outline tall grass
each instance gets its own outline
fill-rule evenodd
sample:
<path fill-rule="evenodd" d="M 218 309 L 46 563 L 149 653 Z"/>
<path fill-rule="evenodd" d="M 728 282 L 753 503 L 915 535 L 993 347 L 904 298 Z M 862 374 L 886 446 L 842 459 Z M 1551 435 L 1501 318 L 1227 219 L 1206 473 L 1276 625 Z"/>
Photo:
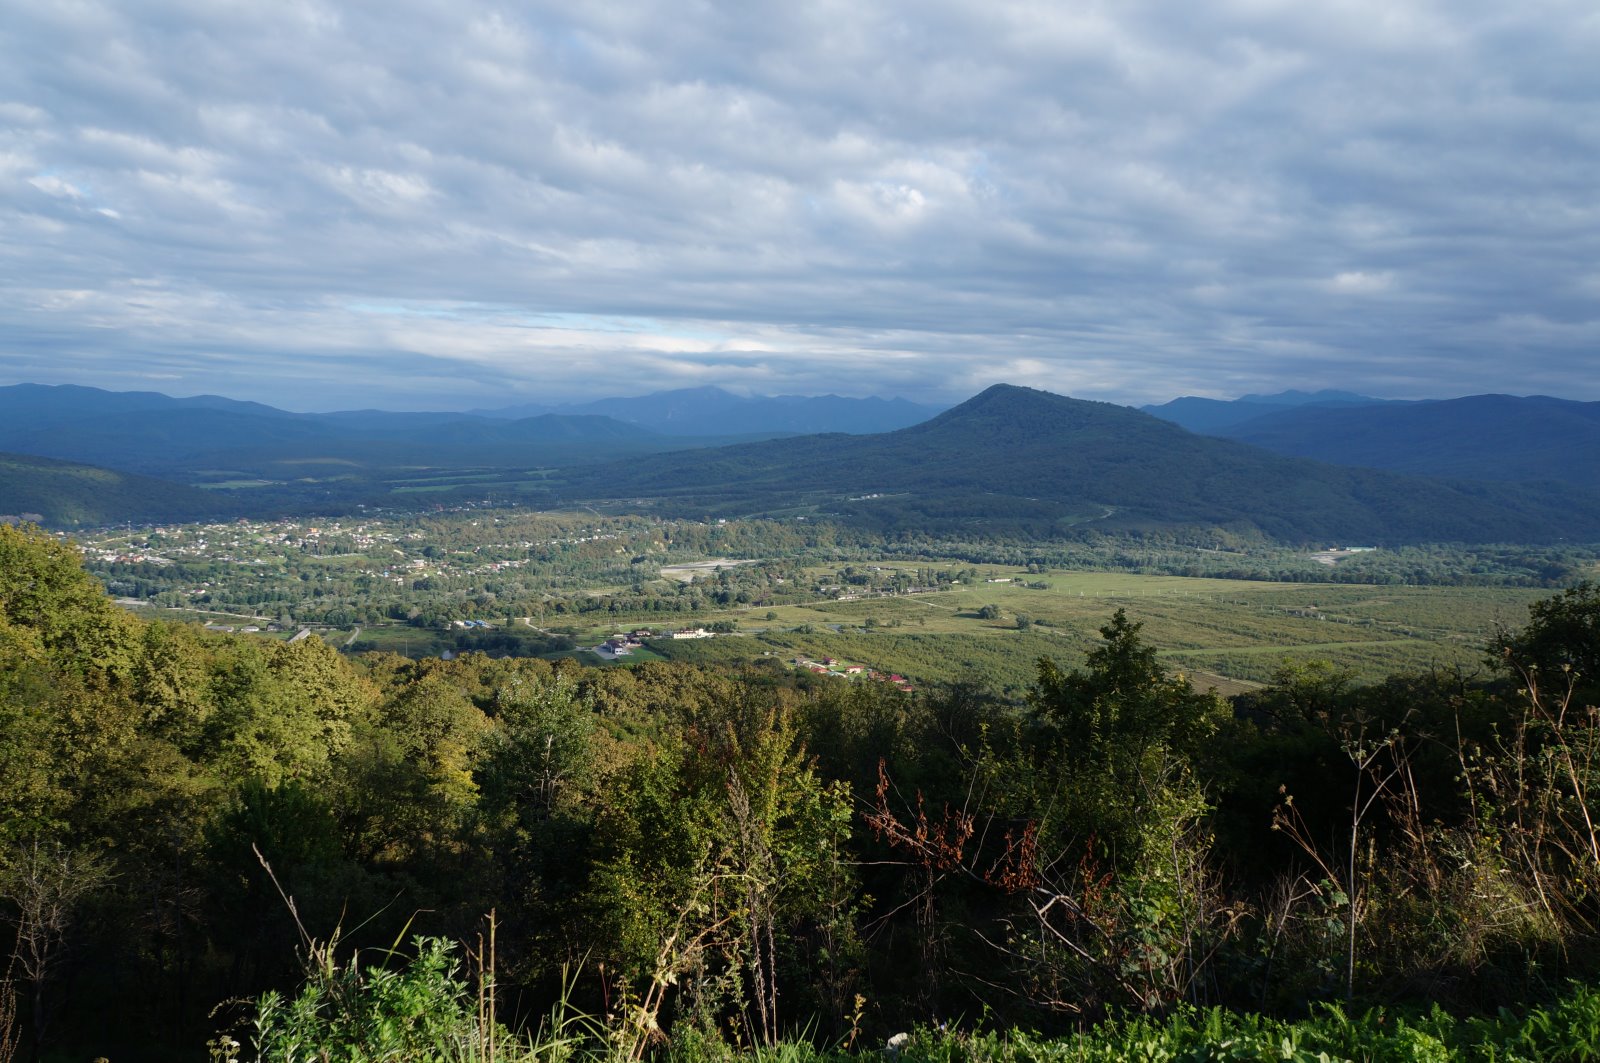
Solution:
<path fill-rule="evenodd" d="M 1115 1017 L 1067 1037 L 1043 1038 L 1027 1031 L 971 1031 L 923 1027 L 888 1044 L 845 1049 L 797 1038 L 766 1047 L 738 1048 L 700 1035 L 665 1041 L 655 1054 L 666 1063 L 843 1063 L 855 1059 L 901 1063 L 1198 1063 L 1202 1061 L 1258 1061 L 1384 1063 L 1574 1061 L 1600 1058 L 1600 989 L 1574 983 L 1558 1001 L 1522 1012 L 1459 1018 L 1439 1008 L 1424 1012 L 1376 1008 L 1357 1013 L 1325 1004 L 1305 1019 L 1287 1020 L 1218 1008 L 1180 1007 L 1166 1017 Z M 358 954 L 334 964 L 332 947 L 321 948 L 309 959 L 306 981 L 292 998 L 269 992 L 259 999 L 249 1047 L 225 1035 L 210 1043 L 212 1063 L 611 1063 L 627 1056 L 626 1034 L 570 1007 L 565 993 L 535 1030 L 516 1035 L 493 1020 L 493 973 L 480 955 L 471 976 L 464 974 L 454 946 L 441 939 L 419 937 L 398 967 L 363 962 Z"/>

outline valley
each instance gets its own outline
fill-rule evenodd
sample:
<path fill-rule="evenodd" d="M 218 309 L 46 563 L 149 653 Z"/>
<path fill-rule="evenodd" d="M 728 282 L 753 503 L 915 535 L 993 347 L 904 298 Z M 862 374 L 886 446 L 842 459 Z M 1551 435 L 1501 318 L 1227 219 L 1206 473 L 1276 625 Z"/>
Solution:
<path fill-rule="evenodd" d="M 883 431 L 735 441 L 656 434 L 593 414 L 468 420 L 362 413 L 307 419 L 256 410 L 169 408 L 155 415 L 170 433 L 224 412 L 273 422 L 246 450 L 202 446 L 158 471 L 140 417 L 110 418 L 95 446 L 121 470 L 28 455 L 0 460 L 0 764 L 21 784 L 0 797 L 0 828 L 57 879 L 86 882 L 81 912 L 108 912 L 94 954 L 108 956 L 119 1046 L 151 1023 L 131 985 L 145 955 L 174 957 L 148 979 L 174 1005 L 163 1042 L 191 1044 L 218 1023 L 213 998 L 253 999 L 260 1030 L 276 1028 L 263 987 L 297 985 L 294 919 L 337 937 L 343 912 L 360 912 L 363 955 L 415 931 L 413 970 L 506 915 L 507 981 L 524 1031 L 580 970 L 579 1008 L 682 977 L 673 1008 L 733 974 L 719 1014 L 740 1014 L 747 958 L 771 932 L 785 947 L 761 962 L 834 1038 L 914 1009 L 980 1000 L 1003 1028 L 1081 1029 L 1082 1019 L 1168 1008 L 1201 996 L 1282 1016 L 1335 996 L 1407 1005 L 1480 959 L 1480 938 L 1550 978 L 1585 971 L 1597 871 L 1573 863 L 1583 827 L 1548 795 L 1589 785 L 1561 766 L 1594 756 L 1593 732 L 1565 723 L 1563 697 L 1591 699 L 1600 499 L 1580 484 L 1452 481 L 1322 464 L 1192 432 L 1125 408 L 999 385 L 920 424 Z M 1462 1013 L 1545 998 L 1459 987 L 1446 998 Z M 103 997 L 56 977 L 30 979 L 78 1017 Z M 652 1038 L 658 1013 L 591 1021 L 607 1038 Z M 1558 845 L 1548 853 L 1503 843 L 1535 814 Z M 1527 898 L 1563 881 L 1563 922 L 1541 918 Z M 673 956 L 678 926 L 691 926 L 706 952 Z M 1554 743 L 1530 774 L 1519 735 Z M 1358 839 L 1347 826 L 1351 782 L 1366 802 Z M 254 869 L 291 882 L 293 911 Z M 1478 786 L 1509 799 L 1475 806 Z"/>
<path fill-rule="evenodd" d="M 1333 566 L 1315 552 L 1262 547 L 1236 550 L 1132 543 L 1021 545 L 1023 563 L 949 542 L 913 559 L 815 524 L 756 521 L 688 521 L 472 506 L 447 513 L 377 513 L 352 519 L 175 525 L 78 535 L 89 567 L 125 605 L 226 630 L 254 627 L 260 637 L 290 638 L 307 628 L 336 647 L 353 652 L 380 650 L 416 657 L 467 652 L 603 661 L 591 651 L 617 632 L 721 627 L 728 631 L 709 641 L 657 638 L 608 666 L 661 658 L 771 668 L 799 657 L 837 656 L 921 683 L 975 683 L 1018 698 L 1033 680 L 1040 655 L 1072 660 L 1096 643 L 1096 629 L 1118 608 L 1145 624 L 1167 667 L 1226 694 L 1252 688 L 1287 664 L 1324 659 L 1367 682 L 1412 669 L 1479 672 L 1491 631 L 1518 623 L 1549 582 L 1533 575 L 1557 558 L 1574 578 L 1598 571 L 1593 551 L 1506 552 L 1497 562 L 1459 548 L 1349 552 Z M 1226 565 L 1229 577 L 1199 574 Z"/>

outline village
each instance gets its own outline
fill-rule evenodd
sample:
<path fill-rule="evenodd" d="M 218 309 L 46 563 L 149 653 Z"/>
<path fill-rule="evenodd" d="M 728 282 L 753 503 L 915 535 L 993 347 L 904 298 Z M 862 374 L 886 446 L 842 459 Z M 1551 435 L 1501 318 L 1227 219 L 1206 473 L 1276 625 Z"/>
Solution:
<path fill-rule="evenodd" d="M 814 659 L 803 656 L 795 656 L 792 661 L 793 667 L 816 674 L 841 679 L 862 679 L 890 684 L 904 692 L 912 692 L 916 689 L 909 680 L 899 674 L 882 672 L 858 663 L 847 663 L 830 656 Z"/>

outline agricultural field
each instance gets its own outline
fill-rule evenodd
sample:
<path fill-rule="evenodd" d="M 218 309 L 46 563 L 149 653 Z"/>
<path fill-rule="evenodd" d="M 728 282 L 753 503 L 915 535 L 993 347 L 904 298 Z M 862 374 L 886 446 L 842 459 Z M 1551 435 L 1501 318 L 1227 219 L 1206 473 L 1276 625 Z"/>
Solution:
<path fill-rule="evenodd" d="M 1549 595 L 1534 589 L 1293 584 L 1108 573 L 1029 572 L 1024 569 L 985 568 L 980 582 L 934 593 L 816 603 L 710 614 L 703 620 L 737 619 L 743 637 L 665 644 L 661 652 L 675 659 L 733 661 L 765 657 L 826 656 L 861 662 L 923 682 L 973 682 L 1016 695 L 1027 688 L 1042 655 L 1073 666 L 1096 644 L 1098 628 L 1119 608 L 1144 626 L 1144 635 L 1173 669 L 1193 675 L 1196 683 L 1230 694 L 1263 682 L 1286 663 L 1320 659 L 1348 669 L 1367 682 L 1398 672 L 1437 668 L 1485 671 L 1485 646 L 1497 625 L 1516 627 L 1526 620 L 1528 605 Z"/>
<path fill-rule="evenodd" d="M 1252 688 L 1291 661 L 1326 660 L 1369 682 L 1399 672 L 1435 669 L 1483 671 L 1485 646 L 1495 627 L 1522 625 L 1529 604 L 1553 594 L 1549 587 L 1455 584 L 1485 564 L 1473 555 L 1436 550 L 1426 556 L 1451 582 L 1311 582 L 1106 570 L 1072 562 L 1008 564 L 929 558 L 891 560 L 859 543 L 842 548 L 821 530 L 758 522 L 666 522 L 650 518 L 469 509 L 421 516 L 369 515 L 346 521 L 293 521 L 111 530 L 83 542 L 88 561 L 117 599 L 175 619 L 233 626 L 260 624 L 263 636 L 286 638 L 306 626 L 344 652 L 385 651 L 420 657 L 479 650 L 497 656 L 578 654 L 618 632 L 716 626 L 735 633 L 710 640 L 653 640 L 652 650 L 592 663 L 626 666 L 651 658 L 792 666 L 796 657 L 835 657 L 923 684 L 961 682 L 1019 698 L 1032 683 L 1041 656 L 1075 667 L 1113 613 L 1123 608 L 1171 668 L 1228 694 Z M 1375 566 L 1394 560 L 1380 551 L 1337 562 Z"/>

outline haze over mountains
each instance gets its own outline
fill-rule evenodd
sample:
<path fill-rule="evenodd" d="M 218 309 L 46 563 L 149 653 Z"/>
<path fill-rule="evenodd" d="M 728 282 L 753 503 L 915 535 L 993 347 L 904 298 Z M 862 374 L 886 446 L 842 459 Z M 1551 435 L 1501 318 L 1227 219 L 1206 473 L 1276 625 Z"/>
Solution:
<path fill-rule="evenodd" d="M 913 417 L 923 408 L 896 400 L 743 398 L 712 387 L 596 402 L 523 416 L 534 407 L 472 413 L 347 412 L 305 415 L 214 396 L 177 399 L 155 393 L 22 385 L 0 389 L 0 450 L 24 456 L 0 463 L 0 513 L 39 512 L 58 524 L 318 510 L 472 497 L 546 505 L 627 501 L 664 512 L 727 516 L 764 513 L 836 520 L 895 534 L 1052 534 L 1179 525 L 1226 526 L 1288 541 L 1539 541 L 1600 538 L 1600 404 L 1485 396 L 1438 402 L 1384 403 L 1346 392 L 1249 396 L 1234 402 L 1184 398 L 1144 412 L 1000 384 L 930 419 L 874 432 L 870 427 Z M 85 463 L 95 470 L 41 462 L 40 457 Z M 1174 420 L 1232 439 L 1195 434 Z M 773 440 L 783 430 L 808 428 L 807 433 Z M 1453 483 L 1400 473 L 1454 476 Z"/>
<path fill-rule="evenodd" d="M 601 415 L 673 436 L 705 436 L 709 425 L 726 434 L 750 434 L 843 432 L 857 434 L 891 431 L 924 421 L 943 409 L 896 398 L 843 398 L 835 395 L 813 396 L 738 396 L 715 386 L 661 392 L 634 398 L 607 398 L 586 403 L 556 406 L 519 406 L 496 410 L 470 411 L 487 417 L 516 418 L 548 414 Z"/>

